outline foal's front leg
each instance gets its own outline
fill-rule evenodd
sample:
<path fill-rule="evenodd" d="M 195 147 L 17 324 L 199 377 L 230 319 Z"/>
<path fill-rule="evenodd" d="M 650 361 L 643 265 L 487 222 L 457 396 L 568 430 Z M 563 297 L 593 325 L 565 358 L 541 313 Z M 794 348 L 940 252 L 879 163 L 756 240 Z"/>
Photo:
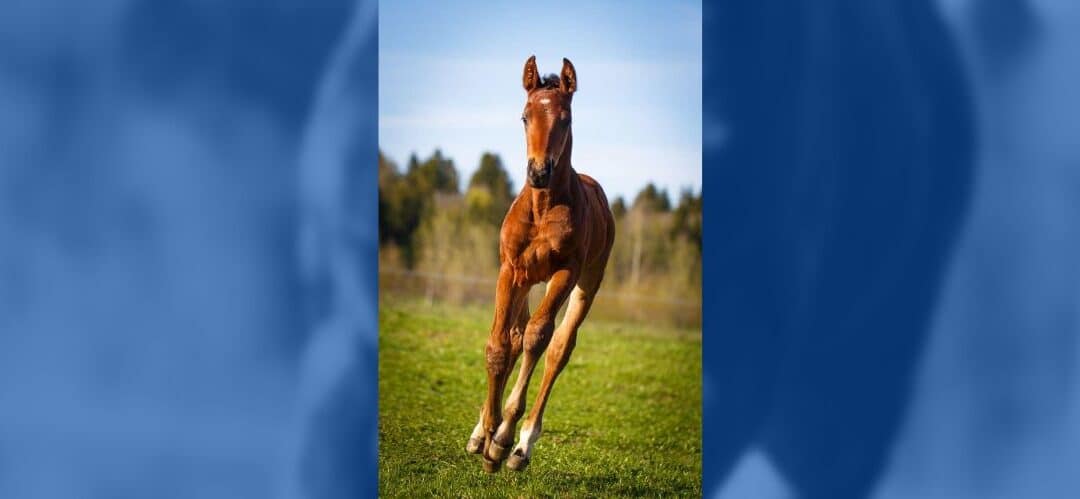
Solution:
<path fill-rule="evenodd" d="M 509 363 L 513 367 L 522 350 L 524 332 L 529 319 L 529 311 L 526 299 L 520 308 L 513 325 L 510 330 L 511 346 L 511 353 Z M 466 446 L 467 452 L 474 454 L 481 454 L 484 450 L 485 441 L 489 433 L 485 431 L 484 410 L 484 404 L 482 402 L 477 422 L 471 434 Z"/>
<path fill-rule="evenodd" d="M 504 418 L 485 454 L 485 458 L 494 461 L 501 461 L 508 456 L 513 445 L 516 426 L 525 411 L 525 401 L 529 380 L 538 361 L 551 339 L 554 328 L 554 322 L 558 311 L 574 286 L 577 278 L 576 269 L 566 268 L 555 272 L 549 280 L 544 298 L 525 327 L 522 348 L 523 358 L 515 385 L 504 409 Z"/>
<path fill-rule="evenodd" d="M 510 327 L 527 297 L 527 289 L 514 283 L 513 272 L 509 265 L 504 264 L 500 270 L 496 292 L 496 307 L 491 331 L 485 350 L 485 354 L 488 379 L 488 393 L 481 412 L 481 422 L 484 439 L 481 449 L 484 456 L 484 469 L 489 472 L 497 471 L 501 463 L 501 458 L 489 458 L 495 431 L 501 422 L 501 415 L 499 411 L 502 394 L 512 366 L 512 344 L 510 334 Z M 474 444 L 471 437 L 467 448 L 473 448 Z"/>

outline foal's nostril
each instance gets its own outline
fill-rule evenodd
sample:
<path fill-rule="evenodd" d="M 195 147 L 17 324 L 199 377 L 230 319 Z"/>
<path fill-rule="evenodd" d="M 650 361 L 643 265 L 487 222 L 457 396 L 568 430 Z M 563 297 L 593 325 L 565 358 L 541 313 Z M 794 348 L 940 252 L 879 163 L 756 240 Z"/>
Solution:
<path fill-rule="evenodd" d="M 552 172 L 554 163 L 552 159 L 545 160 L 542 167 L 536 160 L 529 159 L 527 163 L 527 173 L 531 176 L 542 177 L 546 177 Z"/>

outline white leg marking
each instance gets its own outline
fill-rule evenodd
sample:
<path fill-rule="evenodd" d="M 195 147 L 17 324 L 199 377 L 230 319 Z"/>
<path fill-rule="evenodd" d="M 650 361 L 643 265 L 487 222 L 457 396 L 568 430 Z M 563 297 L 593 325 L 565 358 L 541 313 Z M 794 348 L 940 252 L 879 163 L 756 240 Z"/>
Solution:
<path fill-rule="evenodd" d="M 470 438 L 477 438 L 482 439 L 485 435 L 483 424 L 483 413 L 481 409 L 481 415 L 478 422 L 474 428 Z"/>
<path fill-rule="evenodd" d="M 535 442 L 537 441 L 541 433 L 541 428 L 539 427 L 533 428 L 531 421 L 526 420 L 521 429 L 518 442 L 514 449 L 514 454 L 522 454 L 527 458 L 531 457 L 531 451 Z"/>

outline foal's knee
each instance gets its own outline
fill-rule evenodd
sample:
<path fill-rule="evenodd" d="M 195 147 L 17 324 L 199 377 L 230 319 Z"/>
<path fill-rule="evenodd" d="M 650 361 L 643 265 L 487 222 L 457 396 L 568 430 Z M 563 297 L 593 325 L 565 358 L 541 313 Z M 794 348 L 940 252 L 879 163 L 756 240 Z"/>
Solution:
<path fill-rule="evenodd" d="M 509 345 L 494 341 L 489 341 L 486 346 L 485 350 L 487 367 L 489 374 L 497 377 L 501 377 L 507 374 L 509 368 L 508 364 L 509 356 Z"/>
<path fill-rule="evenodd" d="M 526 326 L 523 342 L 523 348 L 525 352 L 535 358 L 543 353 L 551 338 L 554 327 L 552 321 L 539 321 L 531 322 Z"/>

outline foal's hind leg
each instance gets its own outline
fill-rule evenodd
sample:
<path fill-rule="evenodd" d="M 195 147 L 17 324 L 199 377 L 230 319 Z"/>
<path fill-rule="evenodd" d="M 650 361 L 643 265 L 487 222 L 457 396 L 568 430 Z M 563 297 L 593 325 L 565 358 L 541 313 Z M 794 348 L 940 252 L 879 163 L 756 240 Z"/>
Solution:
<path fill-rule="evenodd" d="M 602 267 L 597 274 L 590 276 L 582 276 L 570 295 L 566 313 L 562 322 L 554 333 L 547 351 L 543 379 L 536 401 L 528 417 L 522 426 L 518 442 L 507 462 L 507 468 L 519 471 L 524 469 L 529 463 L 533 446 L 540 435 L 544 410 L 556 378 L 567 363 L 575 346 L 577 331 L 588 312 L 603 275 Z"/>
<path fill-rule="evenodd" d="M 528 305 L 526 300 L 522 305 L 514 326 L 510 330 L 511 349 L 510 360 L 509 362 L 512 367 L 515 364 L 522 350 L 522 342 L 525 330 L 529 317 Z M 483 450 L 485 437 L 487 436 L 484 430 L 484 414 L 482 405 L 480 412 L 479 419 L 467 443 L 466 448 L 467 452 L 475 454 L 480 454 Z"/>

